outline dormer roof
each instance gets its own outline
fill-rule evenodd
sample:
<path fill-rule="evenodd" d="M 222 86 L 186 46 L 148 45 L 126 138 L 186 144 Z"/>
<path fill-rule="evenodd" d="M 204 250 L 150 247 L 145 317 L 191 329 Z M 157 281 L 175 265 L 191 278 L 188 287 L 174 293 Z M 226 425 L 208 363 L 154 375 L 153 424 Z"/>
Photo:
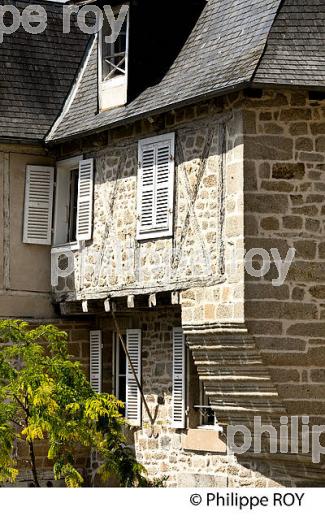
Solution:
<path fill-rule="evenodd" d="M 93 43 L 86 58 L 87 64 L 73 91 L 66 109 L 50 133 L 48 140 L 54 142 L 133 121 L 141 117 L 154 114 L 197 101 L 250 86 L 293 86 L 313 88 L 323 88 L 325 84 L 325 6 L 324 0 L 227 0 L 208 0 L 187 40 L 169 69 L 159 82 L 145 89 L 125 106 L 103 112 L 98 112 L 97 89 L 97 39 Z"/>

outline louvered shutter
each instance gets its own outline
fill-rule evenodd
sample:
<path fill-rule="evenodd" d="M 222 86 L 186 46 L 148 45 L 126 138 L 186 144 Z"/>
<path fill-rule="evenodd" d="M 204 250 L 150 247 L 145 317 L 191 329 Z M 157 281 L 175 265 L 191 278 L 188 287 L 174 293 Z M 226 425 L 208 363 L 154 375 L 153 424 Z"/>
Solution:
<path fill-rule="evenodd" d="M 52 216 L 54 183 L 54 168 L 47 166 L 27 166 L 26 173 L 25 198 L 24 220 L 23 243 L 32 244 L 51 245 Z"/>
<path fill-rule="evenodd" d="M 140 227 L 143 232 L 147 229 L 152 230 L 154 223 L 154 186 L 155 164 L 155 146 L 147 146 L 142 149 L 141 167 L 140 182 L 141 186 L 140 201 Z"/>
<path fill-rule="evenodd" d="M 130 366 L 128 362 L 127 365 L 126 398 L 126 417 L 129 423 L 134 426 L 141 426 L 141 396 L 135 379 Z M 141 330 L 137 329 L 127 329 L 127 347 L 131 360 L 139 381 L 141 385 Z"/>
<path fill-rule="evenodd" d="M 78 198 L 77 213 L 77 241 L 91 240 L 92 236 L 93 204 L 94 171 L 94 159 L 87 159 L 79 162 Z"/>
<path fill-rule="evenodd" d="M 137 238 L 142 239 L 168 236 L 172 236 L 173 224 L 173 207 L 174 185 L 174 155 L 175 141 L 174 134 L 167 134 L 167 135 L 150 139 L 146 139 L 139 142 L 139 161 L 138 184 L 138 219 Z"/>
<path fill-rule="evenodd" d="M 166 142 L 156 146 L 156 189 L 155 212 L 155 227 L 165 229 L 170 231 L 170 225 L 171 220 L 170 216 L 172 211 L 172 201 L 170 201 L 170 193 L 169 195 L 171 181 L 172 161 L 172 152 L 170 142 Z"/>
<path fill-rule="evenodd" d="M 101 393 L 102 387 L 102 334 L 101 330 L 90 331 L 90 383 L 93 390 L 98 393 Z"/>
<path fill-rule="evenodd" d="M 173 383 L 172 406 L 172 427 L 177 428 L 185 428 L 185 340 L 182 328 L 173 328 Z"/>

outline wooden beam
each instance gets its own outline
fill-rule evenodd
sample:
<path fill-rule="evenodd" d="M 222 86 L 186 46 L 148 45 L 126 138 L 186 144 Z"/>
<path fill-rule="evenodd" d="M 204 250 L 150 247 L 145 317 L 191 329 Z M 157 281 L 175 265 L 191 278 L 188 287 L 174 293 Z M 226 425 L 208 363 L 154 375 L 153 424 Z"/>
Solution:
<path fill-rule="evenodd" d="M 156 294 L 151 294 L 149 297 L 149 308 L 156 307 Z"/>
<path fill-rule="evenodd" d="M 135 306 L 135 299 L 134 295 L 129 295 L 127 298 L 127 307 L 130 308 L 134 308 Z"/>
<path fill-rule="evenodd" d="M 107 298 L 104 302 L 104 306 L 105 312 L 110 312 L 111 310 L 111 303 L 109 298 Z"/>
<path fill-rule="evenodd" d="M 178 305 L 180 302 L 180 296 L 179 292 L 175 291 L 177 292 L 172 292 L 171 295 L 171 301 L 172 305 Z"/>

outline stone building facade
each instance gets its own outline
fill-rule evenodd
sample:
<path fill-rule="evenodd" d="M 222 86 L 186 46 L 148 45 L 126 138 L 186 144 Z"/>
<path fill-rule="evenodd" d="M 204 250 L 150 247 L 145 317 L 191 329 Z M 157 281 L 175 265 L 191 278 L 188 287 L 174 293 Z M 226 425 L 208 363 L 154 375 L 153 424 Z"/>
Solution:
<path fill-rule="evenodd" d="M 324 486 L 322 459 L 314 463 L 311 451 L 312 427 L 325 424 L 324 298 L 325 140 L 325 59 L 320 43 L 324 37 L 325 15 L 318 0 L 270 0 L 266 6 L 264 0 L 221 0 L 168 2 L 155 6 L 162 20 L 170 20 L 168 7 L 174 8 L 169 47 L 164 47 L 164 24 L 147 33 L 152 15 L 150 0 L 132 0 L 120 42 L 124 59 L 117 68 L 100 31 L 89 39 L 77 31 L 61 40 L 57 34 L 62 21 L 58 6 L 51 6 L 53 47 L 50 61 L 47 38 L 37 40 L 33 52 L 56 65 L 35 71 L 33 54 L 19 57 L 27 65 L 24 83 L 14 67 L 8 67 L 8 81 L 19 102 L 13 129 L 9 90 L 0 100 L 3 124 L 0 128 L 0 182 L 3 187 L 0 214 L 0 316 L 56 323 L 68 331 L 72 355 L 81 361 L 96 391 L 112 392 L 125 401 L 129 441 L 151 478 L 167 478 L 166 486 Z M 40 226 L 37 241 L 33 235 L 34 215 L 29 219 L 31 184 L 27 169 L 46 165 L 51 180 L 47 203 L 36 201 L 48 226 Z M 265 429 L 259 451 L 250 447 L 234 455 L 232 439 L 242 446 L 244 431 L 256 442 L 256 417 Z M 19 31 L 13 40 L 0 48 L 0 59 L 6 63 L 25 39 Z M 40 445 L 38 458 L 44 470 L 44 483 L 51 481 L 44 445 Z M 85 454 L 78 462 L 95 477 L 97 468 Z M 152 187 L 156 210 L 148 210 L 147 185 Z M 154 229 L 142 231 L 149 213 L 156 216 Z M 127 349 L 139 382 L 132 375 L 124 353 Z M 271 427 L 277 436 L 275 449 L 267 434 Z M 42 174 L 33 176 L 37 192 L 42 183 Z M 31 98 L 26 100 L 23 85 L 29 87 Z M 291 442 L 282 450 L 287 432 Z M 297 440 L 292 433 L 297 423 Z M 30 479 L 23 475 L 21 485 Z"/>
<path fill-rule="evenodd" d="M 322 484 L 323 478 L 320 466 L 312 463 L 310 455 L 231 455 L 227 449 L 227 424 L 251 425 L 254 415 L 261 416 L 263 424 L 271 424 L 279 428 L 279 416 L 308 416 L 311 424 L 323 424 L 322 367 L 323 322 L 322 309 L 322 250 L 324 187 L 322 182 L 324 154 L 323 147 L 324 101 L 308 92 L 266 90 L 246 92 L 199 104 L 156 118 L 150 127 L 147 121 L 108 132 L 95 140 L 88 138 L 78 151 L 74 143 L 55 148 L 60 160 L 72 151 L 95 159 L 94 240 L 73 254 L 75 270 L 69 286 L 56 287 L 56 298 L 64 312 L 81 313 L 81 303 L 87 301 L 89 314 L 96 317 L 96 327 L 103 332 L 103 390 L 113 391 L 115 326 L 109 312 L 104 311 L 104 301 L 110 300 L 122 331 L 135 328 L 142 331 L 142 382 L 146 398 L 155 420 L 152 427 L 143 407 L 142 427 L 132 430 L 132 439 L 139 459 L 153 476 L 168 476 L 169 486 L 195 485 L 246 486 Z M 136 242 L 136 204 L 137 144 L 143 137 L 175 132 L 176 143 L 175 206 L 175 229 L 173 238 Z M 183 327 L 187 344 L 187 416 L 185 429 L 172 428 L 172 327 Z M 199 428 L 200 414 L 192 408 L 199 403 L 200 379 L 224 433 Z M 270 251 L 276 249 L 283 261 L 292 247 L 297 250 L 282 285 L 273 284 L 280 276 Z M 258 277 L 249 274 L 244 254 L 257 247 L 272 258 L 267 272 L 262 276 L 258 272 L 263 266 L 258 250 L 251 261 Z"/>

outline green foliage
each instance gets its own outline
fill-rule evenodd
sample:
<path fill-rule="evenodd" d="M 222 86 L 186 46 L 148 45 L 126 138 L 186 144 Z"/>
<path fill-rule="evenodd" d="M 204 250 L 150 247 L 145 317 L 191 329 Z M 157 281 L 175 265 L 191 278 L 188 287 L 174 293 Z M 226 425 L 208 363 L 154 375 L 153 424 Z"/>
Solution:
<path fill-rule="evenodd" d="M 96 394 L 92 389 L 79 363 L 72 360 L 68 354 L 67 334 L 52 325 L 44 325 L 33 329 L 25 322 L 18 320 L 6 320 L 0 322 L 0 482 L 14 482 L 18 475 L 15 447 L 16 442 L 27 444 L 29 451 L 29 463 L 33 473 L 35 487 L 39 485 L 34 449 L 35 441 L 45 439 L 48 444 L 48 459 L 52 462 L 55 479 L 64 479 L 67 487 L 80 487 L 83 483 L 83 477 L 77 469 L 75 458 L 81 447 L 96 451 L 102 463 L 99 471 L 104 481 L 111 476 L 117 476 L 122 486 L 146 485 L 145 469 L 136 461 L 132 450 L 125 445 L 126 441 L 123 433 L 124 419 L 119 412 L 123 404 L 112 395 L 106 394 Z"/>

